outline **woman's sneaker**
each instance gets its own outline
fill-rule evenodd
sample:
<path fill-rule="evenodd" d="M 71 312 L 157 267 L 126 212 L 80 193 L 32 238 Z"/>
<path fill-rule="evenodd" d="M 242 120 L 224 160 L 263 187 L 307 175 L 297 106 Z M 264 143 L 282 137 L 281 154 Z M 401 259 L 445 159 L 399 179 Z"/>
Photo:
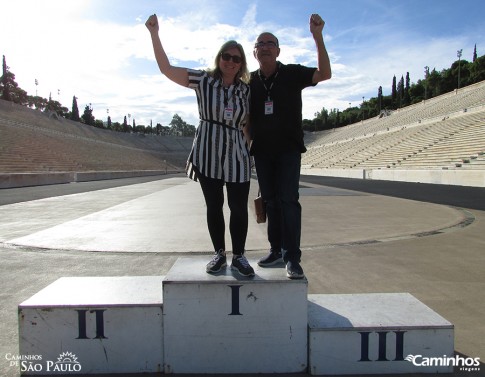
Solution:
<path fill-rule="evenodd" d="M 212 259 L 206 266 L 206 272 L 209 273 L 215 273 L 219 272 L 223 268 L 227 266 L 226 259 L 226 254 L 224 250 L 220 249 L 220 250 L 216 252 L 214 257 Z"/>
<path fill-rule="evenodd" d="M 244 255 L 234 255 L 233 260 L 232 258 L 231 270 L 238 271 L 239 274 L 247 277 L 256 275 L 255 274 L 253 268 L 250 266 L 248 261 Z"/>

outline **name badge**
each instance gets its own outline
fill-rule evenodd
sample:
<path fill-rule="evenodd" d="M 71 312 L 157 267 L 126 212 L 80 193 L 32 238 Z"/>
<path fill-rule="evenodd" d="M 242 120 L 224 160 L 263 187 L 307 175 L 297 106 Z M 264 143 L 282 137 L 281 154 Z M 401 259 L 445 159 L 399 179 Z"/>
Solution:
<path fill-rule="evenodd" d="M 234 112 L 232 108 L 225 108 L 224 111 L 224 120 L 232 120 L 233 118 L 233 116 Z"/>
<path fill-rule="evenodd" d="M 273 101 L 266 101 L 265 104 L 265 115 L 269 115 L 273 114 Z"/>

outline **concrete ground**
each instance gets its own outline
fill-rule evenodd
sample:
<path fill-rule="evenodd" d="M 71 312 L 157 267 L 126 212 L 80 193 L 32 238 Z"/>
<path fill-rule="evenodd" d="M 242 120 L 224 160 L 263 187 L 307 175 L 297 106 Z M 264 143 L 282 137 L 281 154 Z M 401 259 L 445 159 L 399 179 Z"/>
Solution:
<path fill-rule="evenodd" d="M 300 194 L 303 209 L 302 264 L 309 282 L 308 293 L 339 293 L 408 292 L 455 325 L 455 352 L 468 357 L 479 357 L 482 362 L 480 372 L 454 372 L 458 376 L 485 375 L 485 293 L 485 189 L 413 184 L 374 182 L 316 177 L 302 177 Z M 210 260 L 211 246 L 205 222 L 205 208 L 199 186 L 182 175 L 166 176 L 0 190 L 0 319 L 0 375 L 8 377 L 18 376 L 18 369 L 10 366 L 6 355 L 18 353 L 18 332 L 17 305 L 62 276 L 130 276 L 165 275 L 179 256 L 206 254 Z M 256 224 L 250 205 L 250 223 L 247 245 L 247 256 L 253 264 L 268 251 L 264 224 Z M 252 181 L 251 198 L 256 197 L 257 181 Z M 230 239 L 227 235 L 227 246 L 230 251 Z"/>

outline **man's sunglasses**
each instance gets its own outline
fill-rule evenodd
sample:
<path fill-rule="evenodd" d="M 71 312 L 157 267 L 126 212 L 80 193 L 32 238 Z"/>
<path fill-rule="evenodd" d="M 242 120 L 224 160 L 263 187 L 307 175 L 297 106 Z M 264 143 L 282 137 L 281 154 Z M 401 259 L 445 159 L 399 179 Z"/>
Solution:
<path fill-rule="evenodd" d="M 242 63 L 243 60 L 241 56 L 233 55 L 232 55 L 228 53 L 221 53 L 222 60 L 226 61 L 226 62 L 231 60 L 231 58 L 234 63 L 238 64 Z"/>

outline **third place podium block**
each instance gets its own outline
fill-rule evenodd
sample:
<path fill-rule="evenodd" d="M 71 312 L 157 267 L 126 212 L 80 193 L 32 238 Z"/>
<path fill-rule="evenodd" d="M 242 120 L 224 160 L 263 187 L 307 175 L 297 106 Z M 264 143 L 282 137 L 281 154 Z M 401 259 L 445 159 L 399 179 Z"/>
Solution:
<path fill-rule="evenodd" d="M 210 275 L 205 272 L 206 258 L 179 258 L 164 280 L 163 285 L 164 313 L 164 373 L 291 373 L 307 371 L 307 319 L 307 280 L 289 280 L 286 276 L 283 268 L 255 268 L 256 276 L 252 278 L 243 277 L 230 270 L 230 256 L 228 260 L 228 268 L 217 275 Z"/>
<path fill-rule="evenodd" d="M 452 324 L 424 304 L 408 293 L 375 293 L 373 294 L 343 294 L 309 295 L 309 371 L 314 375 L 370 374 L 425 373 L 449 373 L 453 371 L 453 366 L 441 361 L 454 355 L 454 328 Z M 412 358 L 418 358 L 421 365 L 415 366 Z M 435 361 L 429 365 L 421 362 L 426 359 Z"/>

